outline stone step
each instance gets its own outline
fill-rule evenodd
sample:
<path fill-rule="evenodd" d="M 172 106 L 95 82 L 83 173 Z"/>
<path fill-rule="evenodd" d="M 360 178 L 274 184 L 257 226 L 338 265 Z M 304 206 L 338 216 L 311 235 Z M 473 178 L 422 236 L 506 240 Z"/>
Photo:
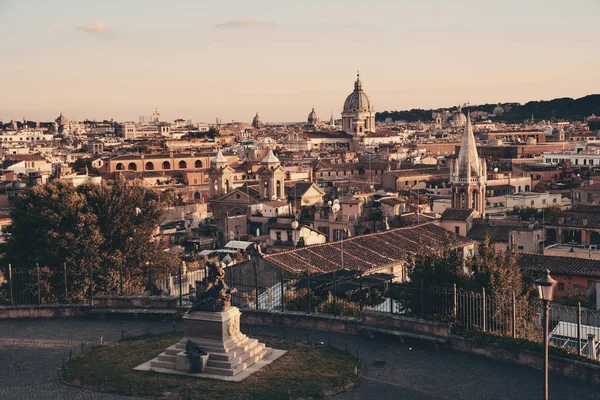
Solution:
<path fill-rule="evenodd" d="M 176 370 L 176 366 L 175 362 L 163 361 L 158 360 L 155 360 L 151 361 L 151 367 L 157 368 L 170 369 Z"/>
<path fill-rule="evenodd" d="M 161 361 L 165 361 L 169 362 L 176 363 L 176 360 L 177 356 L 175 355 L 170 355 L 165 353 L 161 353 L 160 355 L 159 353 L 158 360 Z"/>
<path fill-rule="evenodd" d="M 265 348 L 259 353 L 253 356 L 247 358 L 244 362 L 237 364 L 234 368 L 230 369 L 208 366 L 208 364 L 204 371 L 208 374 L 222 375 L 227 376 L 233 376 L 244 370 L 255 363 L 263 358 L 272 352 L 272 348 Z"/>
<path fill-rule="evenodd" d="M 197 343 L 204 351 L 208 353 L 218 355 L 216 354 L 225 355 L 230 354 L 235 351 L 237 353 L 246 351 L 254 346 L 258 343 L 258 339 L 252 339 L 245 337 L 243 339 L 232 345 L 227 347 L 219 347 L 208 345 L 204 345 L 201 343 Z M 180 351 L 185 351 L 185 345 L 186 341 L 183 344 L 180 342 L 176 344 L 176 348 Z"/>
<path fill-rule="evenodd" d="M 176 356 L 182 350 L 176 347 L 178 346 L 175 345 L 173 345 L 165 349 L 164 353 L 168 355 L 172 355 Z"/>
<path fill-rule="evenodd" d="M 258 354 L 264 350 L 265 344 L 260 343 L 255 346 L 247 351 L 243 353 L 241 353 L 236 357 L 228 361 L 221 361 L 212 359 L 212 357 L 209 358 L 207 365 L 216 367 L 229 369 L 233 368 L 237 365 L 244 362 L 244 361 L 253 356 Z"/>
<path fill-rule="evenodd" d="M 249 351 L 260 344 L 257 339 L 250 339 L 242 345 L 237 347 L 226 353 L 214 352 L 209 351 L 210 359 L 220 361 L 230 361 L 235 358 L 244 353 Z"/>

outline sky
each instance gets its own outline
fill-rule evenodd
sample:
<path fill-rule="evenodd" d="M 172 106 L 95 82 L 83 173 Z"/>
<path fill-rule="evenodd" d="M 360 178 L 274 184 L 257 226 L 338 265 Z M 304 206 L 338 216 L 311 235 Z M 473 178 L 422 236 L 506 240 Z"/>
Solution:
<path fill-rule="evenodd" d="M 257 111 L 265 122 L 302 121 L 314 106 L 321 119 L 328 120 L 332 112 L 339 119 L 345 97 L 351 92 L 359 69 L 363 87 L 378 111 L 446 107 L 463 102 L 474 104 L 550 99 L 600 93 L 600 0 L 505 0 L 498 2 L 475 0 L 313 0 L 293 1 L 267 0 L 0 0 L 0 119 L 53 120 L 62 111 L 68 118 L 138 120 L 139 115 L 150 115 L 157 106 L 164 121 L 181 118 L 214 123 L 215 118 L 249 122 Z"/>

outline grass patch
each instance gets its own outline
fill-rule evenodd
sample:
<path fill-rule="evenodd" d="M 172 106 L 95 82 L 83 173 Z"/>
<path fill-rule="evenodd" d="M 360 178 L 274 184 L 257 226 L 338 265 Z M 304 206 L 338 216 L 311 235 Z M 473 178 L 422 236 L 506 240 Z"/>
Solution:
<path fill-rule="evenodd" d="M 144 336 L 138 340 L 130 340 L 98 346 L 68 362 L 64 376 L 66 382 L 99 391 L 128 395 L 192 399 L 267 399 L 320 398 L 338 392 L 355 384 L 358 379 L 357 360 L 353 355 L 332 347 L 270 337 L 253 336 L 272 348 L 287 350 L 286 354 L 240 382 L 231 382 L 144 371 L 134 371 L 133 368 L 155 357 L 183 337 L 183 333 L 169 333 Z"/>

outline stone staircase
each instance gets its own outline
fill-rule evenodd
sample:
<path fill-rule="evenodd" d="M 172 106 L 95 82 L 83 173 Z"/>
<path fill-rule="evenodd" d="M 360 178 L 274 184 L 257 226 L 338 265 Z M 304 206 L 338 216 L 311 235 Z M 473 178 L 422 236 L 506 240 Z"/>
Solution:
<path fill-rule="evenodd" d="M 185 353 L 185 347 L 188 339 L 192 340 L 200 346 L 208 355 L 208 359 L 207 364 L 202 374 L 206 374 L 228 376 L 234 376 L 261 360 L 271 353 L 272 349 L 267 347 L 256 339 L 251 339 L 239 332 L 232 341 L 226 344 L 213 342 L 195 338 L 185 338 L 179 342 L 169 347 L 155 359 L 151 361 L 151 368 L 156 368 L 186 372 L 189 368 L 189 362 Z"/>

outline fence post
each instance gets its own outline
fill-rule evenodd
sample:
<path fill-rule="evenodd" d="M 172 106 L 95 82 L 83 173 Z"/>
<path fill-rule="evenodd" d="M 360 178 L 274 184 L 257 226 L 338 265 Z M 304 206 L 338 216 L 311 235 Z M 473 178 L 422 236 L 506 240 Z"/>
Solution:
<path fill-rule="evenodd" d="M 258 275 L 258 269 L 256 264 L 256 262 L 254 266 L 255 294 L 255 309 L 258 310 L 259 310 L 259 294 Z"/>
<path fill-rule="evenodd" d="M 425 312 L 425 296 L 424 283 L 423 279 L 421 279 L 420 284 L 420 315 L 423 319 Z"/>
<path fill-rule="evenodd" d="M 308 308 L 307 313 L 310 314 L 311 312 L 311 288 L 310 273 L 308 269 L 307 272 L 307 302 Z"/>
<path fill-rule="evenodd" d="M 283 271 L 281 271 L 280 274 L 280 282 L 281 288 L 280 292 L 281 298 L 281 311 L 283 312 L 285 311 L 284 290 L 284 282 Z"/>
<path fill-rule="evenodd" d="M 457 310 L 458 306 L 457 301 L 457 287 L 455 283 L 453 285 L 453 312 L 455 325 L 457 322 L 457 318 L 458 320 L 457 314 Z"/>
<path fill-rule="evenodd" d="M 182 306 L 182 283 L 183 265 L 183 260 L 180 264 L 179 262 L 179 305 Z"/>
<path fill-rule="evenodd" d="M 512 311 L 511 315 L 512 321 L 512 337 L 515 338 L 516 338 L 516 304 L 515 294 L 516 293 L 512 292 Z"/>
<path fill-rule="evenodd" d="M 123 269 L 122 262 L 120 262 L 120 267 L 119 271 L 120 277 L 120 296 L 123 296 Z"/>
<path fill-rule="evenodd" d="M 63 263 L 64 282 L 65 288 L 64 286 L 65 303 L 68 303 L 68 282 L 67 271 L 67 267 L 66 263 Z"/>
<path fill-rule="evenodd" d="M 40 277 L 40 272 L 39 263 L 36 263 L 36 267 L 37 283 L 37 300 L 39 306 L 41 303 L 41 296 Z"/>
<path fill-rule="evenodd" d="M 578 318 L 577 327 L 578 351 L 578 355 L 581 356 L 582 349 L 581 328 L 582 323 L 581 308 L 581 304 L 582 303 L 578 302 L 577 311 Z"/>
<path fill-rule="evenodd" d="M 336 273 L 334 270 L 333 275 L 333 315 L 337 315 L 337 298 L 336 291 L 337 293 L 336 284 Z"/>
<path fill-rule="evenodd" d="M 89 273 L 89 278 L 90 282 L 89 285 L 89 290 L 90 304 L 93 305 L 93 268 L 94 267 L 90 266 Z"/>
<path fill-rule="evenodd" d="M 482 289 L 482 324 L 483 332 L 487 331 L 486 330 L 486 292 L 484 286 Z"/>
<path fill-rule="evenodd" d="M 363 296 L 363 277 L 362 272 L 359 276 L 359 310 L 362 311 L 363 309 L 363 300 L 362 302 Z"/>
<path fill-rule="evenodd" d="M 9 284 L 10 298 L 10 302 L 12 306 L 14 303 L 13 283 L 12 265 L 10 264 L 8 264 Z"/>
<path fill-rule="evenodd" d="M 394 300 L 391 296 L 390 298 L 390 313 L 393 314 L 394 312 Z M 388 294 L 391 290 L 392 280 L 391 278 L 388 284 Z"/>
<path fill-rule="evenodd" d="M 149 286 L 150 296 L 153 296 L 153 268 L 151 263 L 149 266 Z"/>

